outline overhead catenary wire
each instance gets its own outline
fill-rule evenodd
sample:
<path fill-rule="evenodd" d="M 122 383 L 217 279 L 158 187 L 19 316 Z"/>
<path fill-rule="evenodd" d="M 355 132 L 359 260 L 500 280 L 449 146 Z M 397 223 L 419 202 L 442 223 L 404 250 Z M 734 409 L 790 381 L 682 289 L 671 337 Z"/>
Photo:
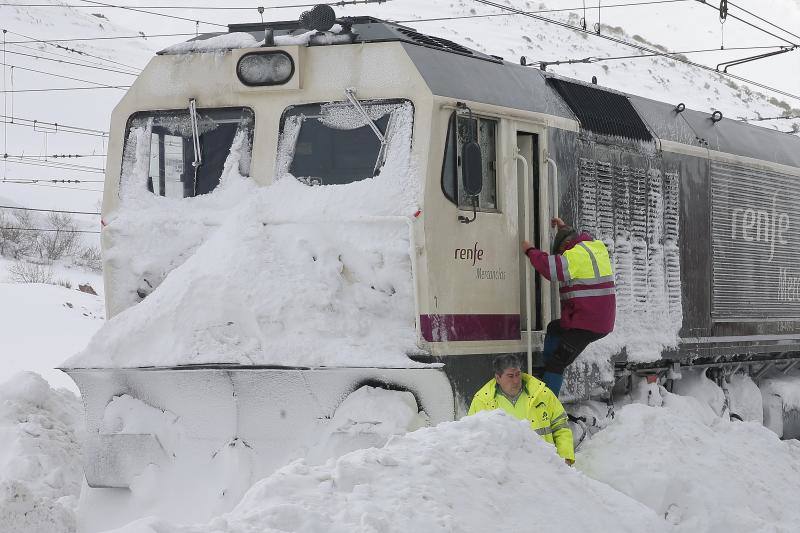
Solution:
<path fill-rule="evenodd" d="M 99 193 L 103 193 L 103 189 L 93 189 L 63 185 L 59 185 L 46 183 L 17 183 L 10 181 L 6 181 L 0 180 L 0 185 L 4 184 L 7 185 L 16 185 L 36 187 L 42 187 L 49 188 L 60 189 L 64 191 L 81 191 Z"/>
<path fill-rule="evenodd" d="M 527 12 L 487 0 L 474 0 L 475 2 L 511 12 L 558 26 L 583 34 L 590 35 L 633 48 L 645 52 L 670 58 L 676 61 L 705 70 L 761 88 L 793 99 L 800 100 L 800 96 L 728 72 L 721 72 L 709 66 L 695 62 L 670 52 L 664 52 L 643 45 L 630 42 L 623 39 L 582 29 L 581 27 Z"/>
<path fill-rule="evenodd" d="M 110 8 L 115 8 L 148 14 L 177 20 L 181 20 L 199 24 L 200 23 L 213 26 L 227 28 L 227 25 L 218 23 L 166 14 L 128 6 L 123 6 L 105 3 L 92 0 L 80 0 L 86 3 L 98 6 L 102 6 Z"/>
<path fill-rule="evenodd" d="M 25 7 L 43 7 L 96 9 L 98 8 L 115 8 L 124 9 L 128 8 L 141 9 L 186 10 L 241 10 L 254 11 L 260 8 L 267 10 L 273 10 L 312 7 L 319 5 L 341 6 L 367 4 L 378 4 L 387 2 L 392 0 L 342 0 L 333 2 L 322 2 L 295 4 L 291 4 L 268 6 L 193 6 L 165 5 L 126 6 L 118 5 L 101 4 L 97 6 L 91 6 L 75 4 L 52 4 L 5 2 L 0 2 L 0 6 Z"/>
<path fill-rule="evenodd" d="M 3 161 L 14 164 L 58 169 L 63 170 L 69 170 L 90 173 L 103 174 L 106 172 L 103 168 L 56 162 L 44 161 L 18 160 L 11 157 L 3 156 Z"/>
<path fill-rule="evenodd" d="M 99 82 L 64 75 L 30 68 L 17 65 L 10 64 L 3 62 L 1 66 L 6 66 L 17 69 L 53 77 L 86 83 L 94 84 L 99 87 L 108 88 L 117 88 L 112 86 Z"/>
<path fill-rule="evenodd" d="M 661 56 L 665 55 L 660 52 L 658 53 L 648 53 L 618 56 L 611 56 L 607 57 L 601 56 L 591 56 L 584 58 L 561 60 L 552 61 L 540 60 L 528 61 L 526 65 L 547 65 L 545 66 L 584 63 L 594 63 L 615 60 L 635 59 Z M 733 47 L 723 49 L 717 48 L 700 49 L 681 51 L 675 51 L 669 53 L 671 54 L 687 54 L 700 53 L 727 52 L 737 50 L 777 49 L 786 49 L 787 47 L 780 45 L 765 45 L 761 46 Z"/>
<path fill-rule="evenodd" d="M 16 116 L 0 115 L 0 118 L 12 121 L 19 121 L 28 123 L 34 127 L 37 125 L 52 126 L 58 131 L 74 130 L 66 132 L 73 133 L 77 133 L 94 134 L 100 136 L 108 136 L 108 131 L 75 126 L 54 122 L 50 122 Z M 8 122 L 12 124 L 17 122 Z"/>
<path fill-rule="evenodd" d="M 42 133 L 66 133 L 99 138 L 104 139 L 108 137 L 108 133 L 93 133 L 82 131 L 74 131 L 59 125 L 57 129 L 48 125 L 43 125 L 44 123 L 37 125 L 29 123 L 23 123 L 18 121 L 19 119 L 11 116 L 12 119 L 2 119 L 3 127 L 11 126 L 31 128 Z"/>
<path fill-rule="evenodd" d="M 0 227 L 0 230 L 26 231 L 47 232 L 75 233 L 90 234 L 98 234 L 102 232 L 95 230 L 74 230 L 66 229 L 44 228 L 31 228 L 9 227 Z"/>
<path fill-rule="evenodd" d="M 99 215 L 102 213 L 98 212 L 78 211 L 63 210 L 47 209 L 35 208 L 17 207 L 4 205 L 0 205 L 0 209 L 6 209 L 23 211 L 44 212 L 67 214 L 90 215 Z"/>
<path fill-rule="evenodd" d="M 759 20 L 768 24 L 800 40 L 800 35 L 793 33 L 788 30 L 769 21 L 755 14 L 732 2 L 728 2 L 729 5 L 735 7 Z"/>
<path fill-rule="evenodd" d="M 396 20 L 393 22 L 404 23 L 439 21 L 458 20 L 480 18 L 505 17 L 518 15 L 521 13 L 503 13 L 481 14 L 443 17 Z M 651 0 L 647 1 L 615 4 L 603 5 L 603 9 L 612 8 L 619 8 L 643 6 L 658 4 L 664 4 L 692 2 L 696 0 Z M 543 9 L 539 10 L 524 11 L 528 14 L 533 14 L 554 13 L 580 11 L 584 8 L 580 5 L 572 8 Z"/>
<path fill-rule="evenodd" d="M 0 182 L 5 183 L 10 183 L 22 185 L 26 185 L 50 183 L 56 184 L 59 183 L 69 184 L 73 183 L 77 184 L 86 183 L 104 183 L 106 180 L 92 180 L 72 179 L 54 178 L 50 179 L 38 178 L 4 178 Z"/>
<path fill-rule="evenodd" d="M 102 41 L 111 40 L 140 39 L 176 37 L 180 37 L 195 36 L 194 32 L 190 33 L 149 34 L 141 33 L 136 35 L 114 36 L 78 37 L 80 38 L 67 38 L 40 40 L 9 41 L 6 43 L 10 45 L 25 44 L 43 42 L 49 43 L 64 42 Z"/>
<path fill-rule="evenodd" d="M 115 89 L 119 89 L 121 90 L 128 89 L 132 86 L 127 85 L 123 86 L 111 86 L 75 87 L 48 88 L 28 89 L 20 89 L 0 91 L 4 93 L 20 93 L 43 92 L 63 91 L 82 90 L 92 90 Z"/>
<path fill-rule="evenodd" d="M 39 55 L 13 51 L 11 50 L 6 50 L 6 53 L 20 56 L 33 58 L 41 60 L 60 63 L 70 65 L 78 66 L 91 69 L 109 72 L 135 76 L 138 74 L 108 67 L 97 66 L 93 66 L 66 60 L 44 57 Z"/>
<path fill-rule="evenodd" d="M 107 157 L 106 154 L 63 154 L 41 155 L 37 155 L 23 154 L 19 155 L 3 154 L 3 157 L 12 157 L 20 159 L 42 159 L 46 160 L 49 158 L 60 159 L 82 158 L 91 157 Z"/>
<path fill-rule="evenodd" d="M 103 60 L 89 58 L 85 59 L 48 49 L 38 41 L 32 41 L 27 44 L 21 44 L 7 43 L 7 46 L 20 50 L 29 51 L 36 55 L 43 55 L 47 58 L 64 58 L 68 60 L 74 61 L 83 66 L 105 68 L 120 66 L 123 72 L 129 69 L 129 73 L 137 75 L 142 69 L 130 67 L 121 63 L 107 64 L 100 62 Z"/>
<path fill-rule="evenodd" d="M 85 51 L 76 49 L 61 45 L 55 44 L 46 40 L 36 38 L 32 36 L 10 31 L 7 33 L 27 39 L 32 43 L 38 43 L 50 46 L 76 54 L 100 60 L 105 62 L 114 64 L 135 70 L 139 70 L 137 67 L 90 53 Z"/>
<path fill-rule="evenodd" d="M 771 36 L 781 40 L 793 46 L 797 47 L 799 45 L 797 43 L 775 34 L 761 27 L 734 15 L 726 8 L 724 12 L 725 12 L 725 18 L 720 17 L 723 22 L 728 17 L 743 23 Z M 694 0 L 699 3 L 710 7 L 715 10 L 720 10 L 719 8 L 712 5 L 708 3 L 704 0 Z"/>

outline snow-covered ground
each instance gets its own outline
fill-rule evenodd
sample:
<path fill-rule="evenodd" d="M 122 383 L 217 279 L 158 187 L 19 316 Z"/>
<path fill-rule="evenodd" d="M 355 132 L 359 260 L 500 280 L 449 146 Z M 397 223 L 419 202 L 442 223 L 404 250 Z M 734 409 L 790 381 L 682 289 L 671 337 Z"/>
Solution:
<path fill-rule="evenodd" d="M 800 442 L 782 441 L 757 422 L 730 422 L 718 417 L 707 402 L 655 389 L 661 406 L 632 403 L 619 408 L 613 421 L 580 448 L 575 469 L 566 466 L 551 447 L 536 437 L 526 424 L 494 411 L 402 434 L 424 422 L 401 393 L 364 391 L 341 407 L 333 424 L 357 437 L 362 430 L 346 422 L 367 413 L 373 418 L 361 449 L 341 448 L 342 441 L 322 435 L 314 458 L 298 459 L 254 485 L 234 509 L 201 524 L 183 525 L 153 516 L 116 529 L 115 533 L 224 533 L 348 531 L 368 532 L 526 530 L 555 527 L 564 532 L 607 531 L 652 531 L 749 533 L 755 531 L 794 532 L 800 520 L 796 499 L 800 486 Z M 82 427 L 80 402 L 67 391 L 55 392 L 35 374 L 21 374 L 0 387 L 0 531 L 28 532 L 72 532 L 79 519 L 74 512 L 80 484 L 79 435 Z"/>
<path fill-rule="evenodd" d="M 20 371 L 27 370 L 39 373 L 55 386 L 66 388 L 77 393 L 77 388 L 70 378 L 55 368 L 68 357 L 83 348 L 90 337 L 102 326 L 104 317 L 102 298 L 76 290 L 78 283 L 89 283 L 95 288 L 99 286 L 98 274 L 82 276 L 77 276 L 72 289 L 50 284 L 28 284 L 0 282 L 0 381 L 4 381 Z"/>
<path fill-rule="evenodd" d="M 0 379 L 0 531 L 11 533 L 73 533 L 76 527 L 76 509 L 83 479 L 80 442 L 83 425 L 83 407 L 78 397 L 66 390 L 53 390 L 45 380 L 31 372 L 17 373 L 11 380 Z"/>

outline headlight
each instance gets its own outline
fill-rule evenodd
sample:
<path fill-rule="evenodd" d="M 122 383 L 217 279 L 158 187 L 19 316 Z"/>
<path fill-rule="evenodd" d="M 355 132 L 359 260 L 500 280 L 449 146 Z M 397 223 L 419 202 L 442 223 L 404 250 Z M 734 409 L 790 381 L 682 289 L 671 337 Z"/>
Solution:
<path fill-rule="evenodd" d="M 281 51 L 276 52 L 257 53 L 249 53 L 242 56 L 239 60 L 237 66 L 237 74 L 241 82 L 246 85 L 251 86 L 281 85 L 290 80 L 294 72 L 294 63 L 290 55 Z"/>

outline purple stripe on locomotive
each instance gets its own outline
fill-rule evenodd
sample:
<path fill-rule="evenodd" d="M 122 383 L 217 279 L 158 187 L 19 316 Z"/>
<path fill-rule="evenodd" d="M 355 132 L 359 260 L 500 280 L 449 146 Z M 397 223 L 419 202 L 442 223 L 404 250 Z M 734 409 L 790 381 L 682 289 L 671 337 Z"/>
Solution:
<path fill-rule="evenodd" d="M 420 315 L 420 325 L 422 336 L 426 341 L 432 342 L 455 341 L 515 340 L 520 340 L 520 315 L 516 314 L 437 314 L 435 315 Z"/>

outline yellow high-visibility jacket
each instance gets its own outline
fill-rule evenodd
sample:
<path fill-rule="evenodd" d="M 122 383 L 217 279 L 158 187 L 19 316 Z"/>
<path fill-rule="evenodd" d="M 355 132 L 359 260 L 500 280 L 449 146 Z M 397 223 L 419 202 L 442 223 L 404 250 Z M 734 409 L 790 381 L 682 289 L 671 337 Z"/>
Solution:
<path fill-rule="evenodd" d="M 522 373 L 523 388 L 521 396 L 514 405 L 498 390 L 498 386 L 494 378 L 485 384 L 474 396 L 468 414 L 472 415 L 480 411 L 502 409 L 518 419 L 530 420 L 531 428 L 547 442 L 555 445 L 558 455 L 565 459 L 575 460 L 572 431 L 568 427 L 567 415 L 561 403 L 551 390 L 547 388 L 543 382 L 530 375 Z"/>

